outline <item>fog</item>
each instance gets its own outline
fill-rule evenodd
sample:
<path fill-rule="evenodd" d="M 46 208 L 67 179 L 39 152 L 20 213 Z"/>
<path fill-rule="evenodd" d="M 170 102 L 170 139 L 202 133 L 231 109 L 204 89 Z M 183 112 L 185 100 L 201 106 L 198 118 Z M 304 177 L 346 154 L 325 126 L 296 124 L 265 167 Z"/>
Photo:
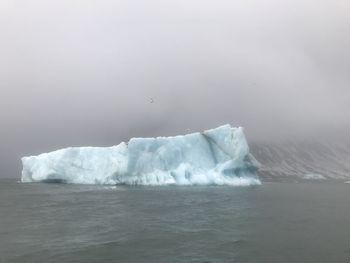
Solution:
<path fill-rule="evenodd" d="M 346 0 L 170 0 L 158 1 L 154 0 L 92 1 L 88 0 L 32 1 L 0 0 L 0 177 L 19 177 L 21 156 L 41 153 L 68 146 L 104 146 L 116 144 L 133 136 L 173 135 L 210 128 L 227 123 L 244 127 L 249 141 L 269 141 L 300 138 L 346 138 L 350 128 L 350 71 L 350 2 Z"/>

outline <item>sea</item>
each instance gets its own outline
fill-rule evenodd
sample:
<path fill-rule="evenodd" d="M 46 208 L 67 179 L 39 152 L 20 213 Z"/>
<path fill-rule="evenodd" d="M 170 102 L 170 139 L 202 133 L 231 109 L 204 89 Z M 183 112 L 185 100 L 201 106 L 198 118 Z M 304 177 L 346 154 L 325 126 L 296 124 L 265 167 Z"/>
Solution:
<path fill-rule="evenodd" d="M 343 182 L 323 180 L 309 181 L 263 182 L 261 186 L 241 187 L 217 186 L 98 186 L 38 183 L 19 183 L 17 179 L 0 179 L 0 262 L 37 263 L 46 262 L 192 262 L 290 263 L 301 262 L 318 263 L 323 262 L 350 263 L 350 185 Z"/>

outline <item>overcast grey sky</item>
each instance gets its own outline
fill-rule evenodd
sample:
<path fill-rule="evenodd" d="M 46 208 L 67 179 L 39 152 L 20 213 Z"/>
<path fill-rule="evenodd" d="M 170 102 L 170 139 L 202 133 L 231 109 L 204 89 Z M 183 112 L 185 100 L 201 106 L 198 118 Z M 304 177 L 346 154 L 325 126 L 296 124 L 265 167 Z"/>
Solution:
<path fill-rule="evenodd" d="M 68 146 L 99 145 L 114 145 L 133 136 L 171 135 L 208 128 L 227 123 L 243 126 L 250 141 L 284 138 L 326 136 L 346 136 L 350 129 L 350 0 L 130 0 L 0 0 L 0 176 L 19 176 L 21 165 L 18 159 L 23 155 L 37 154 Z"/>

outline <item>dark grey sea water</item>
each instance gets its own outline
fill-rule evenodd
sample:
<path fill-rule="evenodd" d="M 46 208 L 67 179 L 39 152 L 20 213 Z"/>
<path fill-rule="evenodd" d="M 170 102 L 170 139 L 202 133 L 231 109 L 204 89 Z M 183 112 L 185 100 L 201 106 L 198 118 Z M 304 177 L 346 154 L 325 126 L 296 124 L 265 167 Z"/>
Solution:
<path fill-rule="evenodd" d="M 350 262 L 350 184 L 334 183 L 266 183 L 258 187 L 178 187 L 111 187 L 36 183 L 28 184 L 18 183 L 14 180 L 0 180 L 0 262 L 195 262 L 242 262 L 246 263 L 333 262 Z"/>

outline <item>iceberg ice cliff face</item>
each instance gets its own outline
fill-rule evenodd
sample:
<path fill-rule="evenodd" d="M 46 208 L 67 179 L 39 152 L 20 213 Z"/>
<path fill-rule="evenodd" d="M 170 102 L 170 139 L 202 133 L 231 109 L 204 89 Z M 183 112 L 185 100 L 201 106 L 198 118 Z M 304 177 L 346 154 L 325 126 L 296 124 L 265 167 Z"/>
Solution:
<path fill-rule="evenodd" d="M 133 138 L 127 143 L 123 142 L 116 146 L 108 147 L 76 147 L 63 149 L 48 153 L 22 158 L 23 168 L 21 182 L 57 182 L 83 184 L 96 184 L 167 185 L 244 185 L 261 184 L 256 174 L 259 164 L 249 152 L 249 148 L 242 128 L 232 128 L 229 124 L 214 129 L 205 131 L 201 133 L 194 133 L 182 136 L 149 138 Z"/>

